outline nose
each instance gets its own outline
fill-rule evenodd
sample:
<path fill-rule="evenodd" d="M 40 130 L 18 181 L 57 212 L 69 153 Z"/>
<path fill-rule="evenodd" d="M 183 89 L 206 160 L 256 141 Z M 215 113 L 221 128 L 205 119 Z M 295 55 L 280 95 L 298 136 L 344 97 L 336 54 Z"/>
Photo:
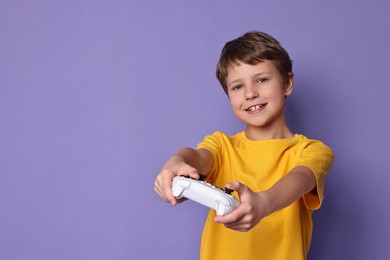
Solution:
<path fill-rule="evenodd" d="M 258 91 L 255 86 L 252 86 L 252 85 L 245 88 L 245 96 L 246 100 L 251 100 L 255 98 L 259 97 L 259 95 Z"/>

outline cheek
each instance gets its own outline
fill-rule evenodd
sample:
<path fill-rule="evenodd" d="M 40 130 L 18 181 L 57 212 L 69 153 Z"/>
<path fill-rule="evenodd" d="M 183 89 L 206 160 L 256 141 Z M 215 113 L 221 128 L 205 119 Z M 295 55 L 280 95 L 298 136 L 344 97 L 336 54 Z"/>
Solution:
<path fill-rule="evenodd" d="M 240 99 L 236 96 L 230 96 L 229 98 L 230 104 L 233 110 L 236 109 L 240 108 L 241 107 L 241 103 L 242 103 Z"/>
<path fill-rule="evenodd" d="M 264 95 L 267 96 L 268 99 L 274 100 L 278 100 L 282 98 L 284 99 L 285 93 L 284 95 L 284 91 L 283 89 L 275 88 L 274 89 L 270 89 L 266 91 L 264 91 Z"/>

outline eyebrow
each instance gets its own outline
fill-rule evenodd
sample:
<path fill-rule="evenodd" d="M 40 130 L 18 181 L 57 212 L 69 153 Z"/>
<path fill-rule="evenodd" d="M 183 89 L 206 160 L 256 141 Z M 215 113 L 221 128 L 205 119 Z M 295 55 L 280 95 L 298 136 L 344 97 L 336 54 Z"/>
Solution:
<path fill-rule="evenodd" d="M 269 75 L 273 74 L 269 71 L 265 71 L 258 73 L 254 74 L 252 78 L 257 78 L 261 76 L 268 75 Z M 226 81 L 228 87 L 229 86 L 233 84 L 237 84 L 235 83 L 239 82 L 243 80 L 239 78 L 237 79 L 232 80 L 234 81 Z"/>

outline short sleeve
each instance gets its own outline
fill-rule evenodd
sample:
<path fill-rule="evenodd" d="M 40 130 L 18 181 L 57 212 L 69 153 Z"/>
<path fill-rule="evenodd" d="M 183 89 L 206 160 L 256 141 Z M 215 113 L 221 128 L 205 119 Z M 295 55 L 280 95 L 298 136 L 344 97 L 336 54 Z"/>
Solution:
<path fill-rule="evenodd" d="M 323 143 L 319 141 L 315 141 L 311 140 L 311 141 L 303 150 L 297 166 L 303 166 L 307 167 L 312 170 L 315 176 L 316 182 L 316 193 L 311 192 L 306 194 L 304 197 L 304 201 L 307 207 L 313 210 L 319 209 L 321 205 L 324 198 L 324 190 L 325 178 L 333 164 L 334 156 L 333 151 L 327 146 Z"/>
<path fill-rule="evenodd" d="M 211 183 L 214 183 L 215 178 L 219 171 L 218 169 L 221 167 L 222 161 L 222 152 L 223 142 L 224 138 L 227 138 L 225 134 L 219 131 L 217 131 L 212 134 L 205 137 L 203 141 L 198 144 L 196 148 L 199 149 L 206 149 L 212 154 L 213 160 L 213 165 L 211 170 L 207 177 L 207 181 Z"/>

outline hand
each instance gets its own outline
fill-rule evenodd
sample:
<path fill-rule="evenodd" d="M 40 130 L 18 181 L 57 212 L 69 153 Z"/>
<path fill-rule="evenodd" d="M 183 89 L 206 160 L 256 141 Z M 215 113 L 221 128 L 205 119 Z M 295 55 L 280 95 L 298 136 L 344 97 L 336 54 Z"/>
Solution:
<path fill-rule="evenodd" d="M 238 231 L 243 232 L 247 232 L 260 222 L 260 220 L 268 215 L 267 206 L 267 200 L 263 192 L 255 193 L 246 186 L 236 181 L 226 185 L 227 188 L 237 191 L 239 195 L 241 202 L 240 206 L 230 213 L 224 216 L 216 216 L 214 220 L 215 222 L 223 224 L 228 228 Z"/>
<path fill-rule="evenodd" d="M 178 200 L 172 195 L 172 182 L 174 177 L 181 175 L 189 176 L 196 179 L 200 177 L 197 170 L 184 162 L 176 158 L 172 157 L 163 167 L 160 171 L 154 183 L 154 189 L 157 194 L 164 200 L 169 203 L 175 206 L 178 203 L 180 203 L 186 200 L 185 198 Z"/>

